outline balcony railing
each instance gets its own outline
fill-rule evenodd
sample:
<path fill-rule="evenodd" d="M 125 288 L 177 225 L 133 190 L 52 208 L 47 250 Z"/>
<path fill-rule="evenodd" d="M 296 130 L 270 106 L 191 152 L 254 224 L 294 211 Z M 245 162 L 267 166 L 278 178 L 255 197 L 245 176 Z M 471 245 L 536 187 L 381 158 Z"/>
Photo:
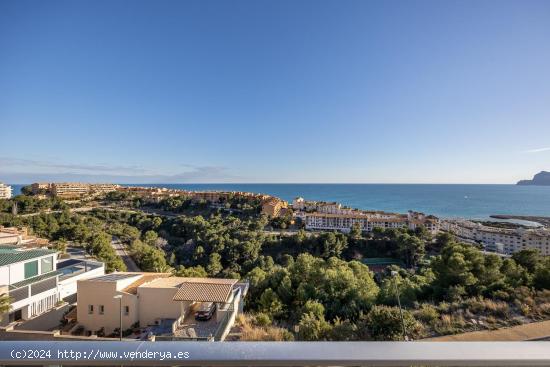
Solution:
<path fill-rule="evenodd" d="M 9 294 L 12 303 L 16 303 L 25 299 L 56 288 L 57 286 L 57 279 L 60 272 L 54 271 L 46 274 L 44 274 L 16 283 L 12 284 L 9 288 Z"/>

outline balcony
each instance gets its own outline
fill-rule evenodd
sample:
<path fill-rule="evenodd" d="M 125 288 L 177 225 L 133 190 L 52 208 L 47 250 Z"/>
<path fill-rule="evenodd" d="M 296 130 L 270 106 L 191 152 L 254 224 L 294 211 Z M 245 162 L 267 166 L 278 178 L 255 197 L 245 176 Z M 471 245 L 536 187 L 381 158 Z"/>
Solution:
<path fill-rule="evenodd" d="M 60 273 L 57 271 L 53 271 L 48 273 L 33 277 L 10 285 L 9 290 L 9 295 L 12 299 L 12 304 L 14 304 L 25 299 L 56 288 L 57 286 L 57 277 Z"/>

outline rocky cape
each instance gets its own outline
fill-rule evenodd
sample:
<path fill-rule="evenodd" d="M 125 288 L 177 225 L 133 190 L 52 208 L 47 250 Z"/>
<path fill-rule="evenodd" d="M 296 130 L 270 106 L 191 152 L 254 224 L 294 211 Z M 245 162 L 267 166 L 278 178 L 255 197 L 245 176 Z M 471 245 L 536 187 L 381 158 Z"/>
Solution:
<path fill-rule="evenodd" d="M 522 180 L 517 183 L 517 185 L 531 185 L 546 186 L 550 186 L 550 172 L 544 171 L 538 172 L 540 173 L 535 174 L 532 180 Z"/>

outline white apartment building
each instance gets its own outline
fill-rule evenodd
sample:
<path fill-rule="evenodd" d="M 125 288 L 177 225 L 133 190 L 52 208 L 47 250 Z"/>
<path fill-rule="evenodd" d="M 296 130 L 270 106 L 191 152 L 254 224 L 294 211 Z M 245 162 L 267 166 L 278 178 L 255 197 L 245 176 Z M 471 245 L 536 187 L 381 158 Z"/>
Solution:
<path fill-rule="evenodd" d="M 483 244 L 486 250 L 507 254 L 511 254 L 526 249 L 538 249 L 542 255 L 550 256 L 550 231 L 546 229 L 524 229 L 526 228 L 510 229 L 500 228 L 485 226 L 481 224 L 465 220 L 456 220 L 452 221 L 445 221 L 441 227 L 445 230 L 453 233 L 460 239 L 476 242 Z"/>
<path fill-rule="evenodd" d="M 305 223 L 306 229 L 315 230 L 336 230 L 344 232 L 349 232 L 353 226 L 357 224 L 362 231 L 371 232 L 375 227 L 387 229 L 392 228 L 406 228 L 415 229 L 421 225 L 425 227 L 429 232 L 436 233 L 439 229 L 439 220 L 431 218 L 423 220 L 411 220 L 405 215 L 396 214 L 390 215 L 384 215 L 352 214 L 335 214 L 313 213 L 305 213 Z"/>
<path fill-rule="evenodd" d="M 305 211 L 305 205 L 306 203 L 303 197 L 297 197 L 293 199 L 292 204 L 292 209 L 296 211 Z"/>
<path fill-rule="evenodd" d="M 58 252 L 43 248 L 28 248 L 5 244 L 0 246 L 0 288 L 6 289 L 11 301 L 11 308 L 7 316 L 2 318 L 2 324 L 7 324 L 14 321 L 31 319 L 55 307 L 57 302 L 61 300 L 76 294 L 76 283 L 78 279 L 104 274 L 104 263 L 75 260 L 68 260 L 58 263 Z"/>
<path fill-rule="evenodd" d="M 12 196 L 12 187 L 3 183 L 0 183 L 0 199 L 10 199 Z"/>

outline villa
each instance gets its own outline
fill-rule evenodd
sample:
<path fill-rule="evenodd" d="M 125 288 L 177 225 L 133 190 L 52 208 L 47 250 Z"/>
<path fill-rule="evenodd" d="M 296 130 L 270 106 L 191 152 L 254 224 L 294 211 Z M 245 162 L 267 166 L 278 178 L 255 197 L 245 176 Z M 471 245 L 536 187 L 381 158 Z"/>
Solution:
<path fill-rule="evenodd" d="M 167 273 L 144 273 L 118 272 L 102 276 L 78 281 L 78 298 L 77 317 L 78 323 L 86 329 L 89 335 L 102 332 L 107 335 L 120 330 L 129 330 L 137 327 L 144 328 L 158 340 L 223 340 L 232 326 L 237 313 L 242 310 L 242 299 L 248 287 L 234 279 L 197 278 L 175 277 Z M 195 311 L 204 303 L 214 303 L 216 307 L 211 319 L 207 321 L 195 321 Z"/>
<path fill-rule="evenodd" d="M 44 248 L 27 247 L 3 244 L 0 247 L 0 287 L 2 294 L 6 293 L 10 296 L 11 308 L 7 316 L 2 318 L 2 325 L 6 325 L 12 322 L 34 318 L 54 308 L 61 301 L 68 299 L 76 294 L 77 280 L 104 274 L 104 266 L 101 262 L 78 260 L 67 260 L 58 262 L 58 252 Z"/>

